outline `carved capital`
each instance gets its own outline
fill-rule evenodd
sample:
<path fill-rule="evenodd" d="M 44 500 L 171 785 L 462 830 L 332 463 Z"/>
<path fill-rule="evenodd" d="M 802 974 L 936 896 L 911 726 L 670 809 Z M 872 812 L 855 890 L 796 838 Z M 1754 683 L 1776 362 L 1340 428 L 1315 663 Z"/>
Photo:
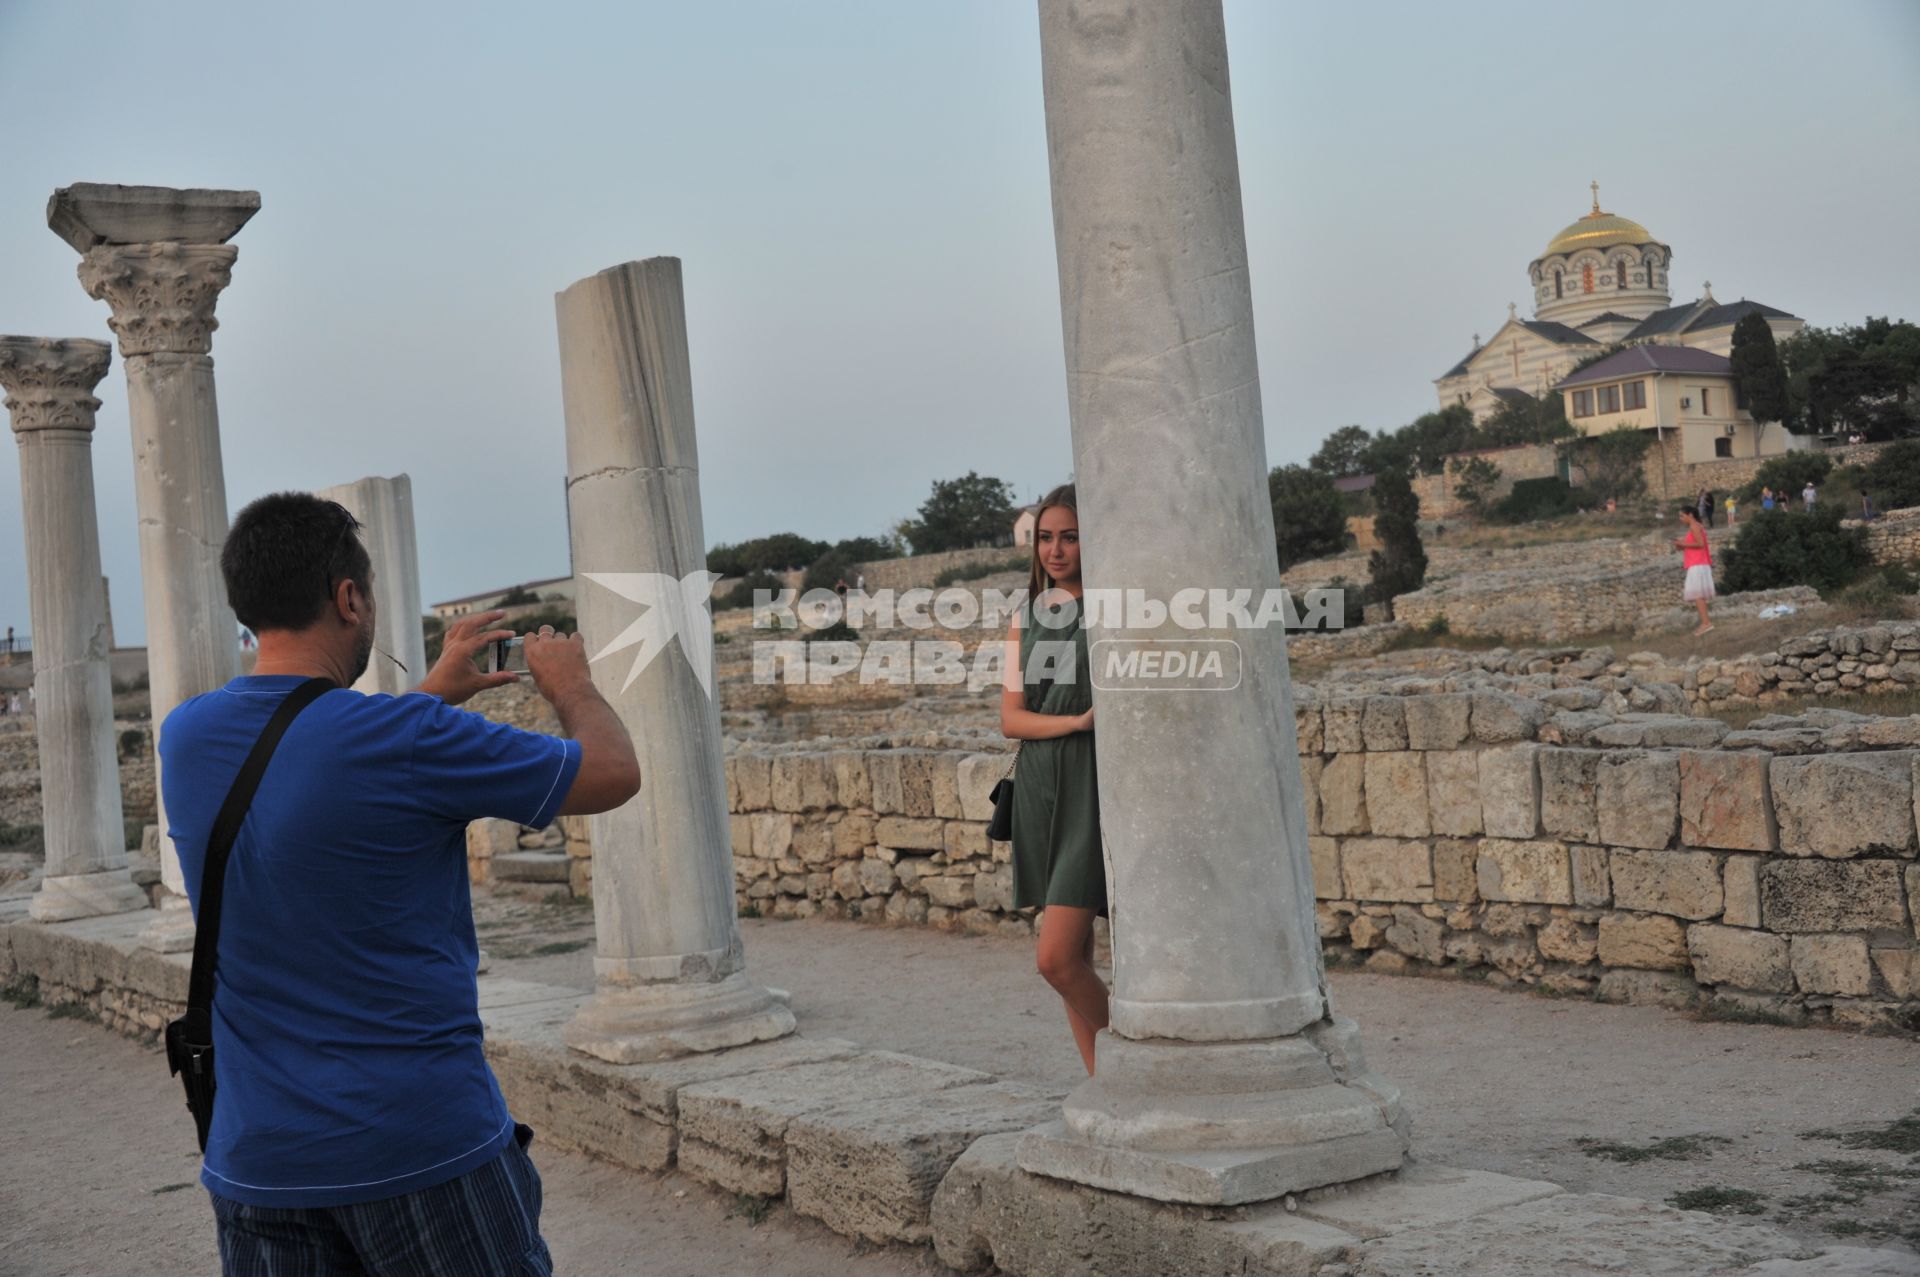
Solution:
<path fill-rule="evenodd" d="M 19 336 L 0 336 L 0 385 L 7 393 L 3 406 L 9 411 L 14 432 L 54 429 L 92 432 L 100 402 L 91 392 L 108 370 L 112 349 L 106 342 L 84 339 L 59 339 Z"/>
<path fill-rule="evenodd" d="M 208 354 L 218 321 L 213 315 L 219 294 L 229 282 L 237 248 L 222 244 L 184 244 L 170 241 L 146 244 L 97 246 L 84 254 L 77 273 L 89 296 L 108 302 L 113 312 L 108 325 L 118 337 L 123 357 L 161 353 Z"/>

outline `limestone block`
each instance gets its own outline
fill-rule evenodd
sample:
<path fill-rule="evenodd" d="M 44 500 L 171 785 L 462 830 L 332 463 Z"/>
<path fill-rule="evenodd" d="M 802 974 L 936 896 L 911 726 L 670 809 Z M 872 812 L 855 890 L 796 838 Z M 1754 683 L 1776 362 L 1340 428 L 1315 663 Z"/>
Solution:
<path fill-rule="evenodd" d="M 1548 707 L 1537 701 L 1508 692 L 1493 690 L 1480 690 L 1472 693 L 1471 721 L 1474 738 L 1482 743 L 1495 744 L 1520 741 L 1531 741 L 1548 716 Z"/>
<path fill-rule="evenodd" d="M 1600 919 L 1598 926 L 1598 959 L 1607 967 L 1623 967 L 1650 970 L 1685 970 L 1689 966 L 1685 932 L 1678 920 L 1665 916 L 1610 913 Z"/>
<path fill-rule="evenodd" d="M 786 1134 L 791 1122 L 844 1106 L 851 1096 L 870 1101 L 903 1095 L 925 1095 L 948 1088 L 992 1082 L 989 1074 L 887 1052 L 867 1053 L 682 1087 L 678 1096 L 680 1141 L 678 1158 L 681 1169 L 693 1177 L 739 1193 L 779 1197 L 786 1189 Z"/>
<path fill-rule="evenodd" d="M 1536 944 L 1542 956 L 1550 960 L 1575 964 L 1584 964 L 1594 961 L 1597 953 L 1597 935 L 1594 928 L 1580 924 L 1569 918 L 1562 916 L 1553 918 L 1536 934 Z"/>
<path fill-rule="evenodd" d="M 792 812 L 824 810 L 835 805 L 835 791 L 832 769 L 825 753 L 784 753 L 773 758 L 770 774 L 771 805 L 777 810 Z"/>
<path fill-rule="evenodd" d="M 891 923 L 921 924 L 927 921 L 928 902 L 923 896 L 911 895 L 903 890 L 895 892 L 888 900 L 883 912 L 885 919 Z"/>
<path fill-rule="evenodd" d="M 1622 969 L 1603 972 L 1598 985 L 1597 994 L 1600 1001 L 1638 1005 L 1657 1005 L 1680 1009 L 1695 1007 L 1703 996 L 1698 984 L 1688 976 L 1666 971 Z"/>
<path fill-rule="evenodd" d="M 1920 999 L 1920 949 L 1886 949 L 1876 948 L 1871 951 L 1872 960 L 1882 982 L 1892 998 L 1903 1001 Z"/>
<path fill-rule="evenodd" d="M 1688 929 L 1687 942 L 1695 979 L 1704 983 L 1760 992 L 1787 993 L 1793 989 L 1789 959 L 1789 943 L 1786 938 L 1744 928 L 1701 923 Z"/>
<path fill-rule="evenodd" d="M 1690 920 L 1702 920 L 1722 913 L 1723 895 L 1718 859 L 1706 852 L 1638 851 L 1612 851 L 1610 867 L 1614 903 L 1618 908 L 1666 914 Z"/>
<path fill-rule="evenodd" d="M 496 855 L 491 858 L 492 875 L 495 881 L 514 882 L 564 883 L 569 881 L 570 859 L 564 852 L 540 851 L 517 851 Z"/>
<path fill-rule="evenodd" d="M 1541 749 L 1539 756 L 1542 825 L 1546 833 L 1569 840 L 1590 843 L 1599 841 L 1598 798 L 1598 770 L 1603 751 L 1571 748 Z"/>
<path fill-rule="evenodd" d="M 1395 696 L 1369 696 L 1362 703 L 1362 736 L 1364 748 L 1369 753 L 1406 750 L 1408 746 L 1404 700 Z"/>
<path fill-rule="evenodd" d="M 1371 838 L 1350 838 L 1340 841 L 1340 878 L 1348 897 L 1360 901 L 1402 902 L 1421 902 L 1434 900 L 1431 850 L 1426 842 Z"/>
<path fill-rule="evenodd" d="M 569 861 L 568 887 L 572 895 L 577 899 L 590 899 L 592 894 L 592 862 L 590 858 L 571 857 Z"/>
<path fill-rule="evenodd" d="M 943 755 L 924 750 L 897 750 L 899 764 L 900 800 L 899 813 L 907 816 L 927 818 L 936 816 L 935 789 L 935 775 L 938 768 L 937 760 Z"/>
<path fill-rule="evenodd" d="M 1484 832 L 1480 796 L 1478 755 L 1475 751 L 1438 749 L 1424 754 L 1427 782 L 1427 797 L 1432 833 L 1456 837 L 1472 837 Z"/>
<path fill-rule="evenodd" d="M 867 863 L 884 864 L 877 861 L 870 862 L 862 860 L 844 863 L 836 866 L 829 875 L 833 893 L 844 899 L 859 899 L 868 894 L 863 887 L 861 879 L 861 867 Z"/>
<path fill-rule="evenodd" d="M 871 807 L 872 791 L 866 767 L 866 755 L 860 750 L 838 750 L 829 755 L 829 763 L 832 776 L 834 794 L 837 805 L 850 809 Z"/>
<path fill-rule="evenodd" d="M 1380 944 L 1384 935 L 1384 929 L 1372 918 L 1366 915 L 1359 915 L 1354 917 L 1348 927 L 1348 938 L 1355 949 L 1364 950 L 1372 949 Z"/>
<path fill-rule="evenodd" d="M 1663 849 L 1672 841 L 1678 822 L 1679 771 L 1677 757 L 1671 753 L 1629 751 L 1606 754 L 1599 763 L 1597 801 L 1600 841 L 1610 846 Z"/>
<path fill-rule="evenodd" d="M 1915 840 L 1914 785 L 1914 753 L 1904 752 L 1815 755 L 1773 759 L 1770 768 L 1773 801 L 1778 820 L 1780 850 L 1786 854 L 1844 858 L 1867 854 L 1910 854 Z"/>
<path fill-rule="evenodd" d="M 741 858 L 753 856 L 752 841 L 752 820 L 746 814 L 729 814 L 729 836 L 730 846 L 737 863 Z"/>
<path fill-rule="evenodd" d="M 976 874 L 973 878 L 974 901 L 978 908 L 1000 913 L 1007 913 L 1013 911 L 1013 879 L 1011 866 L 1000 865 L 989 871 Z"/>
<path fill-rule="evenodd" d="M 1022 1131 L 1056 1115 L 1060 1094 L 1013 1082 L 956 1087 L 927 1094 L 869 1098 L 791 1122 L 786 1133 L 788 1203 L 797 1214 L 818 1219 L 840 1234 L 880 1242 L 924 1243 L 931 1238 L 930 1208 L 937 1188 L 953 1163 L 980 1138 L 997 1133 Z"/>
<path fill-rule="evenodd" d="M 1401 953 L 1433 965 L 1442 965 L 1446 960 L 1443 944 L 1446 932 L 1445 926 L 1438 920 L 1429 918 L 1416 909 L 1403 906 L 1394 910 L 1392 924 L 1385 930 L 1385 938 L 1388 944 Z"/>
<path fill-rule="evenodd" d="M 792 845 L 793 831 L 793 819 L 790 814 L 770 811 L 756 811 L 749 814 L 752 824 L 752 845 L 754 854 L 759 857 L 771 859 L 786 855 Z"/>
<path fill-rule="evenodd" d="M 905 811 L 901 758 L 898 751 L 881 749 L 864 752 L 864 769 L 867 775 L 871 807 L 876 814 L 899 814 Z"/>
<path fill-rule="evenodd" d="M 1320 777 L 1320 824 L 1325 833 L 1335 835 L 1368 833 L 1368 816 L 1365 799 L 1365 755 L 1357 753 L 1339 754 L 1327 761 Z"/>
<path fill-rule="evenodd" d="M 1362 722 L 1364 710 L 1364 698 L 1349 697 L 1328 701 L 1323 708 L 1324 726 L 1324 752 L 1328 754 L 1357 754 L 1365 750 Z"/>
<path fill-rule="evenodd" d="M 1472 903 L 1479 899 L 1477 875 L 1478 842 L 1465 840 L 1436 840 L 1432 850 L 1434 873 L 1434 896 L 1437 901 Z"/>
<path fill-rule="evenodd" d="M 1407 748 L 1418 750 L 1457 750 L 1471 739 L 1471 719 L 1472 697 L 1464 692 L 1406 696 L 1404 712 Z"/>
<path fill-rule="evenodd" d="M 831 844 L 834 855 L 845 858 L 863 855 L 866 848 L 874 844 L 875 821 L 873 817 L 861 812 L 848 812 L 831 825 Z"/>
<path fill-rule="evenodd" d="M 918 885 L 925 893 L 932 904 L 951 909 L 962 909 L 974 906 L 976 902 L 972 877 L 943 875 L 921 878 Z"/>
<path fill-rule="evenodd" d="M 1481 840 L 1476 869 L 1480 896 L 1491 901 L 1528 902 L 1551 904 L 1569 904 L 1573 903 L 1568 850 L 1564 844 L 1544 841 L 1521 841 L 1488 838 Z"/>
<path fill-rule="evenodd" d="M 834 826 L 820 821 L 816 818 L 798 818 L 793 826 L 789 855 L 800 860 L 807 865 L 827 865 L 842 857 L 838 854 L 834 837 Z"/>
<path fill-rule="evenodd" d="M 1727 858 L 1722 874 L 1724 903 L 1722 920 L 1726 925 L 1757 928 L 1761 925 L 1759 876 L 1763 858 L 1747 856 L 1732 856 Z"/>
<path fill-rule="evenodd" d="M 742 752 L 735 755 L 731 761 L 733 779 L 738 791 L 738 810 L 747 813 L 771 808 L 771 774 L 772 758 L 763 754 Z"/>
<path fill-rule="evenodd" d="M 1600 907 L 1611 903 L 1612 896 L 1607 854 L 1604 848 L 1588 846 L 1573 846 L 1570 852 L 1574 904 L 1585 907 Z"/>
<path fill-rule="evenodd" d="M 1910 924 L 1901 884 L 1901 867 L 1895 862 L 1883 860 L 1847 861 L 1811 861 L 1775 860 L 1764 863 L 1760 873 L 1761 915 L 1766 930 L 1793 934 L 1847 931 L 1904 930 Z"/>
<path fill-rule="evenodd" d="M 1769 778 L 1770 757 L 1764 753 L 1688 749 L 1679 754 L 1681 841 L 1688 846 L 1770 852 L 1776 845 L 1777 834 Z"/>
<path fill-rule="evenodd" d="M 1320 706 L 1297 699 L 1295 705 L 1296 733 L 1298 751 L 1303 756 L 1325 753 L 1324 722 Z"/>
<path fill-rule="evenodd" d="M 1346 898 L 1342 888 L 1338 840 L 1330 837 L 1309 836 L 1309 845 L 1315 888 L 1316 898 L 1324 900 Z"/>
<path fill-rule="evenodd" d="M 1539 834 L 1540 793 L 1537 760 L 1541 747 L 1534 744 L 1517 744 L 1479 751 L 1479 787 L 1484 830 L 1490 836 L 1514 839 L 1531 839 Z"/>
<path fill-rule="evenodd" d="M 930 817 L 918 818 L 898 816 L 881 816 L 875 823 L 875 840 L 888 846 L 906 849 L 936 851 L 945 850 L 945 821 Z"/>
<path fill-rule="evenodd" d="M 1791 963 L 1793 974 L 1802 993 L 1866 996 L 1871 990 L 1872 969 L 1866 940 L 1858 936 L 1844 935 L 1795 935 L 1791 942 Z"/>
<path fill-rule="evenodd" d="M 965 820 L 986 822 L 991 819 L 994 807 L 990 792 L 999 780 L 1008 774 L 1013 764 L 1013 755 L 997 753 L 977 753 L 964 756 L 957 764 L 956 781 L 960 806 L 959 816 Z"/>
<path fill-rule="evenodd" d="M 991 843 L 988 837 L 985 824 L 971 821 L 954 820 L 946 822 L 943 834 L 943 848 L 948 859 L 954 861 L 991 858 Z"/>
<path fill-rule="evenodd" d="M 858 878 L 862 894 L 866 896 L 887 895 L 896 888 L 897 877 L 892 867 L 883 860 L 873 858 L 856 861 Z"/>
<path fill-rule="evenodd" d="M 1369 825 L 1374 834 L 1396 837 L 1425 837 L 1432 831 L 1428 815 L 1427 785 L 1423 754 L 1401 750 L 1392 752 L 1369 753 L 1364 756 L 1364 772 Z"/>
<path fill-rule="evenodd" d="M 1306 806 L 1307 828 L 1310 835 L 1322 834 L 1320 818 L 1320 787 L 1325 760 L 1315 755 L 1301 757 L 1299 761 L 1302 777 L 1302 783 Z"/>
<path fill-rule="evenodd" d="M 470 858 L 484 859 L 518 850 L 519 825 L 515 821 L 493 818 L 482 818 L 469 823 L 466 831 L 467 853 Z"/>
<path fill-rule="evenodd" d="M 933 815 L 948 819 L 961 818 L 964 814 L 959 781 L 959 768 L 963 755 L 950 751 L 938 751 L 927 756 L 926 768 L 930 784 Z"/>

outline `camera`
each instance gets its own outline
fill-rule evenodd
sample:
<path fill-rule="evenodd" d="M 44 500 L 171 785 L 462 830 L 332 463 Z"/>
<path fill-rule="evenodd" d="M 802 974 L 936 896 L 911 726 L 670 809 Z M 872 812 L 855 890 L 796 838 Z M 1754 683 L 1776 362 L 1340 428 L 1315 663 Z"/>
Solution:
<path fill-rule="evenodd" d="M 481 672 L 489 674 L 503 672 L 528 673 L 524 643 L 522 636 L 509 639 L 497 640 L 485 646 L 479 658 Z"/>

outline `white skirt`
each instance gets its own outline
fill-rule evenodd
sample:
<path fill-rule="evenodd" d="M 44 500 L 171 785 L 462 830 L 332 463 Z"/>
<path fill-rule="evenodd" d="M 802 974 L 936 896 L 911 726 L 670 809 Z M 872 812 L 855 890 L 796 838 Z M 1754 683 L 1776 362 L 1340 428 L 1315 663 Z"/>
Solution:
<path fill-rule="evenodd" d="M 1715 591 L 1711 565 L 1697 565 L 1687 569 L 1683 590 L 1683 599 L 1688 602 L 1715 597 Z"/>

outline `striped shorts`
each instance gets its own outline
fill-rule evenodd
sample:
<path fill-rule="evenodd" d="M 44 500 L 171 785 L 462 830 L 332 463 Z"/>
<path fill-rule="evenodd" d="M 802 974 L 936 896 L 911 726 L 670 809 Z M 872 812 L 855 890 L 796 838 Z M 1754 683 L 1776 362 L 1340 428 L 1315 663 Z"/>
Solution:
<path fill-rule="evenodd" d="M 539 1175 L 526 1149 L 532 1129 L 517 1124 L 515 1139 L 498 1158 L 450 1181 L 393 1198 L 337 1207 L 277 1208 L 248 1205 L 210 1193 L 215 1214 L 223 1277 L 551 1277 L 550 1253 L 538 1229 L 543 1194 Z"/>

